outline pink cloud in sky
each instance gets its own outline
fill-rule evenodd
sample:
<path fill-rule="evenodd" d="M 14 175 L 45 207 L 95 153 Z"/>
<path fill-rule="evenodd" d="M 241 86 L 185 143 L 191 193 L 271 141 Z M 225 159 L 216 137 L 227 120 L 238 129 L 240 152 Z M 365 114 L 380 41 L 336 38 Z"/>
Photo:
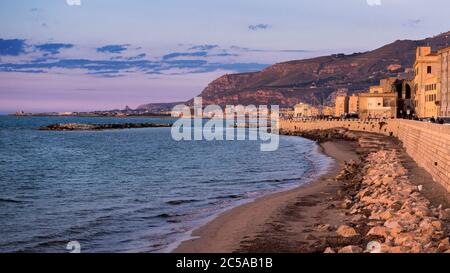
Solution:
<path fill-rule="evenodd" d="M 156 102 L 170 102 L 182 99 L 187 100 L 199 94 L 210 81 L 228 72 L 221 70 L 212 72 L 195 74 L 165 75 L 129 74 L 125 77 L 107 78 L 77 74 L 59 74 L 55 73 L 41 74 L 0 72 L 0 112 L 13 112 L 21 110 L 28 111 L 82 111 L 116 109 L 121 109 L 128 105 L 133 108 L 141 104 Z"/>

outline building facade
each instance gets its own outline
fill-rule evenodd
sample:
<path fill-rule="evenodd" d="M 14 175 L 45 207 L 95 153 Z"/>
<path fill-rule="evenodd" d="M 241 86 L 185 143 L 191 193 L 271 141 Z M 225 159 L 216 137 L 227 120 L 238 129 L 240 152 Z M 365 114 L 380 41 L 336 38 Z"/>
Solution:
<path fill-rule="evenodd" d="M 335 107 L 335 111 L 334 115 L 337 117 L 341 117 L 348 114 L 349 112 L 349 97 L 347 96 L 340 95 L 336 97 Z"/>
<path fill-rule="evenodd" d="M 358 95 L 359 99 L 358 98 L 359 107 L 358 114 L 361 119 L 388 119 L 397 117 L 397 108 L 398 94 L 394 90 L 393 86 L 397 79 L 398 78 L 390 78 L 381 80 L 379 86 L 371 86 L 369 89 L 369 93 L 362 93 Z"/>
<path fill-rule="evenodd" d="M 389 119 L 397 117 L 397 94 L 393 92 L 388 93 L 363 93 L 359 94 L 359 110 L 358 114 L 361 119 Z"/>
<path fill-rule="evenodd" d="M 311 106 L 310 111 L 311 118 L 312 117 L 319 117 L 321 114 L 321 110 L 317 107 Z"/>
<path fill-rule="evenodd" d="M 426 47 L 418 47 L 416 51 L 416 61 L 414 65 L 415 78 L 414 76 L 415 103 L 416 113 L 419 118 L 437 118 L 441 113 L 440 107 L 441 93 L 440 87 L 441 87 L 440 79 L 441 75 L 441 55 L 438 53 L 433 53 L 430 46 Z"/>
<path fill-rule="evenodd" d="M 450 67 L 450 47 L 441 50 L 437 53 L 440 55 L 441 62 L 440 73 L 440 86 L 441 90 L 440 111 L 440 117 L 450 117 L 450 77 L 449 73 Z"/>
<path fill-rule="evenodd" d="M 397 94 L 397 118 L 413 118 L 416 114 L 415 105 L 414 101 L 415 93 L 413 86 L 414 85 L 413 80 L 413 76 L 406 78 L 397 78 L 395 82 L 392 85 L 392 91 Z"/>
<path fill-rule="evenodd" d="M 334 115 L 334 108 L 329 106 L 324 106 L 322 109 L 322 115 L 326 117 L 333 117 Z"/>
<path fill-rule="evenodd" d="M 302 118 L 311 117 L 311 106 L 308 104 L 304 103 L 300 103 L 296 105 L 295 104 L 294 113 L 294 117 L 297 118 Z"/>
<path fill-rule="evenodd" d="M 292 108 L 281 108 L 279 111 L 280 117 L 286 119 L 291 119 L 293 118 L 295 114 L 295 110 Z"/>
<path fill-rule="evenodd" d="M 359 111 L 359 96 L 357 95 L 353 95 L 349 97 L 349 110 L 348 110 L 350 114 L 357 114 Z"/>

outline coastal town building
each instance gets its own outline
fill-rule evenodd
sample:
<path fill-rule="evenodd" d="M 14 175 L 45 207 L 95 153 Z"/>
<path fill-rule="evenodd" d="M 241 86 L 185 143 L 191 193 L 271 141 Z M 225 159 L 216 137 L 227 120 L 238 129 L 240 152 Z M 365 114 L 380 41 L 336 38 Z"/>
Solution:
<path fill-rule="evenodd" d="M 417 115 L 420 118 L 437 118 L 440 114 L 440 109 L 441 93 L 440 89 L 441 67 L 441 54 L 432 52 L 431 47 L 427 46 L 425 47 L 418 47 L 416 51 L 416 60 L 414 66 L 415 75 L 414 79 L 415 99 L 415 103 Z"/>
<path fill-rule="evenodd" d="M 321 114 L 321 110 L 317 107 L 311 106 L 310 111 L 311 118 L 312 117 L 319 117 Z"/>
<path fill-rule="evenodd" d="M 369 91 L 369 93 L 374 94 L 379 94 L 386 93 L 382 86 L 380 85 L 376 85 L 378 86 L 370 86 Z"/>
<path fill-rule="evenodd" d="M 295 104 L 294 108 L 281 108 L 279 112 L 280 112 L 280 117 L 284 119 L 301 118 L 314 118 L 324 116 L 333 116 L 333 108 L 326 106 L 322 106 L 316 107 L 306 103 L 300 103 L 296 105 Z"/>
<path fill-rule="evenodd" d="M 300 103 L 296 105 L 295 104 L 294 113 L 294 117 L 298 118 L 302 118 L 311 117 L 311 106 L 308 104 L 304 103 Z"/>
<path fill-rule="evenodd" d="M 450 117 L 450 77 L 449 73 L 450 67 L 450 47 L 448 47 L 438 51 L 441 60 L 440 77 L 441 98 L 440 99 L 440 117 Z"/>
<path fill-rule="evenodd" d="M 380 81 L 380 85 L 376 86 L 371 86 L 369 89 L 369 93 L 362 93 L 358 95 L 359 109 L 358 114 L 361 119 L 382 119 L 397 118 L 397 94 L 391 89 L 392 83 L 396 81 L 391 78 L 388 79 L 384 79 Z"/>
<path fill-rule="evenodd" d="M 371 86 L 369 88 L 369 92 L 365 92 L 349 96 L 345 95 L 336 95 L 335 110 L 334 116 L 341 117 L 350 114 L 358 114 L 359 117 L 363 119 L 370 119 L 374 118 L 379 119 L 387 119 L 400 117 L 405 118 L 412 118 L 414 113 L 414 93 L 411 87 L 412 85 L 412 73 L 408 73 L 408 75 L 401 75 L 380 80 L 379 85 Z"/>
<path fill-rule="evenodd" d="M 388 119 L 397 117 L 397 94 L 390 92 L 392 93 L 384 93 L 380 94 L 372 93 L 363 93 L 359 95 L 359 107 L 360 105 L 359 114 L 360 119 Z"/>
<path fill-rule="evenodd" d="M 75 114 L 72 112 L 59 112 L 58 115 L 61 116 L 71 116 Z"/>
<path fill-rule="evenodd" d="M 349 112 L 349 97 L 345 95 L 340 95 L 336 97 L 335 107 L 335 111 L 334 115 L 337 117 L 341 117 L 347 115 Z"/>
<path fill-rule="evenodd" d="M 326 117 L 330 117 L 334 116 L 334 108 L 329 106 L 324 106 L 322 109 L 322 115 Z"/>
<path fill-rule="evenodd" d="M 285 119 L 289 119 L 293 118 L 295 114 L 295 110 L 292 108 L 281 108 L 279 112 L 280 113 L 280 117 Z"/>
<path fill-rule="evenodd" d="M 392 85 L 392 89 L 397 95 L 397 118 L 413 118 L 415 115 L 415 101 L 414 103 L 415 92 L 413 86 L 414 85 L 413 81 L 414 75 L 413 73 L 403 75 L 399 75 L 395 81 Z"/>
<path fill-rule="evenodd" d="M 357 114 L 359 111 L 359 96 L 354 94 L 355 95 L 350 96 L 349 99 L 349 110 L 348 110 L 350 114 Z"/>
<path fill-rule="evenodd" d="M 414 109 L 413 92 L 411 87 L 412 85 L 412 72 L 398 77 L 391 77 L 380 80 L 379 85 L 371 86 L 369 88 L 369 93 L 365 92 L 348 97 L 348 113 L 353 114 L 357 113 L 360 118 L 364 119 L 377 118 L 377 119 L 384 118 L 392 118 L 403 117 L 401 118 L 413 117 Z M 337 100 L 336 109 L 343 108 L 337 104 L 343 104 Z"/>
<path fill-rule="evenodd" d="M 381 79 L 379 83 L 379 85 L 369 87 L 369 93 L 374 94 L 380 94 L 389 93 L 393 92 L 395 82 L 399 79 L 396 77 L 388 77 L 390 78 Z"/>

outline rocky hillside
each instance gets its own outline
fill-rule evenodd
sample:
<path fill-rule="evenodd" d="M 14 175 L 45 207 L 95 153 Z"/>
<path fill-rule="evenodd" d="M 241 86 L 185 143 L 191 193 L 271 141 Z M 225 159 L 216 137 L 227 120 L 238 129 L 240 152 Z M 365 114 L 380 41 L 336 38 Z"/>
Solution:
<path fill-rule="evenodd" d="M 350 93 L 360 92 L 368 89 L 370 85 L 377 84 L 380 79 L 389 76 L 396 76 L 400 73 L 409 72 L 415 60 L 416 46 L 429 45 L 435 50 L 446 46 L 446 36 L 450 35 L 450 31 L 434 37 L 416 41 L 410 40 L 399 40 L 375 50 L 362 53 L 357 53 L 349 55 L 340 54 L 304 60 L 298 60 L 275 64 L 259 72 L 224 75 L 211 83 L 204 89 L 200 96 L 203 98 L 204 104 L 217 104 L 223 106 L 230 104 L 277 104 L 283 106 L 291 106 L 301 101 L 314 104 L 329 103 L 339 88 L 348 88 Z"/>
<path fill-rule="evenodd" d="M 136 110 L 145 110 L 149 112 L 150 113 L 159 113 L 169 111 L 174 107 L 179 104 L 186 104 L 186 102 L 174 102 L 172 103 L 151 103 L 138 106 Z"/>

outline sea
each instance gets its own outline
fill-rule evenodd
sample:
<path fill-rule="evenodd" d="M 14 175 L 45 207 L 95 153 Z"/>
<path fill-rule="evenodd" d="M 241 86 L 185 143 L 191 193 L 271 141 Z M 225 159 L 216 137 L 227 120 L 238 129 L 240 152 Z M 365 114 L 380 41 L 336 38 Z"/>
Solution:
<path fill-rule="evenodd" d="M 74 244 L 80 252 L 93 253 L 129 252 L 133 253 L 170 252 L 183 241 L 191 238 L 191 232 L 225 211 L 269 194 L 290 189 L 309 182 L 326 172 L 333 163 L 332 159 L 321 153 L 316 143 L 299 137 L 281 136 L 278 150 L 271 152 L 261 152 L 259 141 L 174 141 L 171 136 L 171 128 L 153 128 L 95 131 L 40 131 L 39 127 L 57 123 L 85 123 L 89 124 L 142 122 L 157 123 L 170 123 L 176 120 L 165 118 L 46 117 L 28 117 L 0 116 L 0 252 L 63 253 L 73 251 Z"/>

